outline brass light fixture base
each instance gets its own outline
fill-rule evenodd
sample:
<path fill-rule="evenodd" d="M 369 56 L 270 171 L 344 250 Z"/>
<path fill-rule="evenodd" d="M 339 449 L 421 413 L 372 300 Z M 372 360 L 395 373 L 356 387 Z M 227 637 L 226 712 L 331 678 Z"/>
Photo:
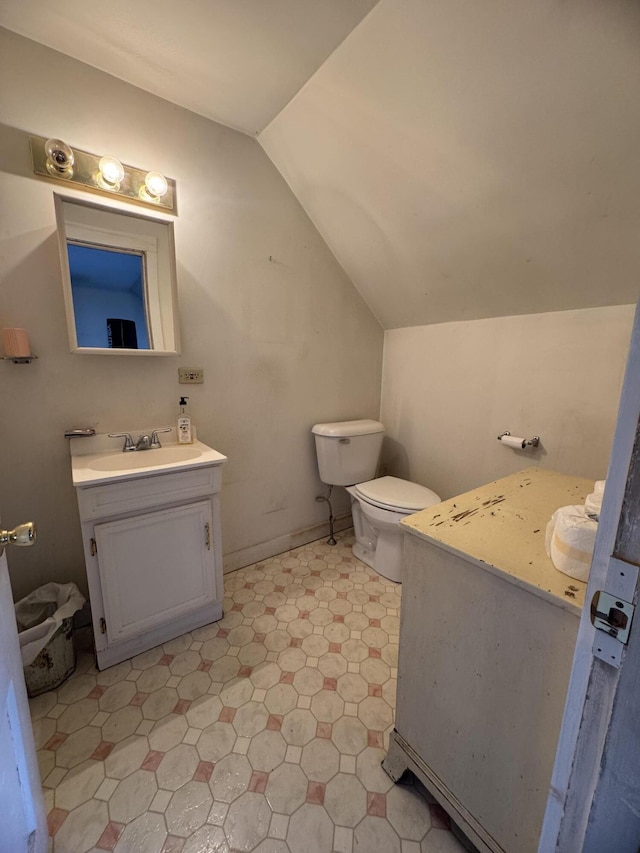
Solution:
<path fill-rule="evenodd" d="M 145 180 L 149 172 L 124 164 L 124 176 L 120 182 L 111 187 L 101 178 L 100 165 L 101 156 L 72 147 L 73 157 L 72 167 L 65 171 L 56 168 L 49 162 L 45 147 L 48 139 L 40 136 L 29 136 L 34 173 L 49 180 L 85 188 L 100 195 L 126 199 L 146 207 L 171 213 L 177 216 L 176 182 L 166 177 L 167 189 L 165 195 L 154 197 L 146 190 Z"/>

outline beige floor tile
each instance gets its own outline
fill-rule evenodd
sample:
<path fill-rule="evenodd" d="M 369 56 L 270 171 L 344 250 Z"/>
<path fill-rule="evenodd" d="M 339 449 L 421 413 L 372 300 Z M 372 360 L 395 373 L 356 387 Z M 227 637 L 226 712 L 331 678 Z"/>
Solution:
<path fill-rule="evenodd" d="M 167 836 L 164 816 L 153 812 L 145 812 L 126 827 L 119 839 L 114 849 L 115 853 L 131 853 L 135 851 L 139 853 L 159 853 Z"/>
<path fill-rule="evenodd" d="M 354 828 L 365 816 L 367 811 L 367 802 L 366 791 L 355 776 L 339 773 L 328 782 L 325 789 L 324 806 L 332 820 L 337 825 Z"/>
<path fill-rule="evenodd" d="M 33 698 L 29 699 L 29 706 L 32 723 L 47 715 L 50 710 L 57 704 L 57 691 L 52 690 Z"/>
<path fill-rule="evenodd" d="M 217 721 L 223 706 L 219 696 L 205 695 L 193 701 L 186 714 L 186 718 L 189 726 L 198 729 L 205 729 Z"/>
<path fill-rule="evenodd" d="M 429 810 L 425 808 L 425 801 L 416 788 L 408 785 L 395 785 L 386 794 L 387 818 L 401 838 L 420 842 L 425 836 L 431 827 Z"/>
<path fill-rule="evenodd" d="M 338 694 L 329 689 L 320 692 L 313 696 L 311 703 L 311 710 L 316 720 L 328 723 L 334 723 L 344 715 L 344 701 Z"/>
<path fill-rule="evenodd" d="M 70 735 L 66 739 L 56 751 L 56 764 L 61 767 L 72 768 L 89 759 L 102 740 L 101 729 L 91 726 L 86 726 Z"/>
<path fill-rule="evenodd" d="M 229 848 L 222 828 L 212 825 L 206 824 L 188 838 L 182 850 L 182 853 L 203 853 L 203 851 L 209 851 L 217 853 L 229 853 Z"/>
<path fill-rule="evenodd" d="M 136 687 L 139 692 L 150 693 L 163 687 L 166 686 L 171 674 L 169 667 L 162 665 L 152 665 L 137 674 L 136 683 Z"/>
<path fill-rule="evenodd" d="M 155 723 L 154 727 L 148 735 L 148 742 L 151 749 L 157 751 L 166 752 L 182 742 L 188 729 L 188 723 L 186 717 L 180 714 L 172 714 L 162 718 Z"/>
<path fill-rule="evenodd" d="M 185 744 L 180 744 L 165 754 L 156 771 L 158 785 L 162 788 L 175 791 L 192 778 L 198 766 L 200 759 L 195 747 Z"/>
<path fill-rule="evenodd" d="M 287 840 L 291 853 L 309 853 L 309 840 L 313 838 L 314 853 L 332 853 L 333 847 L 334 825 L 323 806 L 307 804 L 300 807 L 290 819 Z M 367 853 L 373 853 L 364 847 Z"/>
<path fill-rule="evenodd" d="M 111 818 L 117 822 L 127 824 L 147 811 L 157 791 L 157 784 L 154 774 L 145 770 L 137 770 L 119 783 L 109 801 L 109 810 Z"/>
<path fill-rule="evenodd" d="M 210 782 L 210 786 L 216 801 L 231 803 L 239 797 L 247 790 L 253 771 L 248 758 L 242 755 L 232 754 L 220 760 L 215 766 Z"/>
<path fill-rule="evenodd" d="M 143 719 L 140 707 L 128 705 L 111 714 L 109 718 L 102 726 L 102 734 L 105 741 L 116 743 L 120 742 L 131 736 L 137 729 Z"/>
<path fill-rule="evenodd" d="M 42 749 L 49 740 L 56 733 L 56 720 L 48 717 L 44 717 L 39 719 L 32 724 L 33 731 L 36 749 Z M 74 706 L 69 706 L 63 713 L 65 713 Z"/>
<path fill-rule="evenodd" d="M 208 784 L 203 782 L 191 781 L 175 792 L 165 812 L 167 828 L 170 834 L 187 838 L 199 829 L 206 821 L 213 802 L 213 797 Z"/>
<path fill-rule="evenodd" d="M 266 728 L 269 714 L 264 705 L 251 700 L 238 708 L 233 720 L 233 726 L 237 734 L 242 737 L 251 738 Z"/>
<path fill-rule="evenodd" d="M 252 851 L 267 835 L 271 819 L 271 810 L 265 798 L 262 794 L 247 792 L 231 805 L 224 824 L 225 833 L 232 849 L 239 851 Z"/>
<path fill-rule="evenodd" d="M 272 816 L 269 831 L 269 836 L 270 838 L 283 840 L 286 839 L 289 821 L 289 816 L 275 813 Z"/>
<path fill-rule="evenodd" d="M 401 853 L 400 840 L 390 824 L 382 817 L 366 816 L 354 830 L 354 846 L 356 850 L 368 851 L 366 853 Z"/>
<path fill-rule="evenodd" d="M 349 828 L 340 826 L 336 826 L 334 832 L 334 853 L 352 853 L 353 849 L 353 830 Z"/>
<path fill-rule="evenodd" d="M 55 789 L 54 803 L 56 807 L 70 811 L 94 797 L 104 778 L 104 765 L 102 761 L 88 760 L 68 771 L 63 780 Z"/>
<path fill-rule="evenodd" d="M 421 847 L 421 853 L 465 853 L 465 849 L 461 843 L 448 831 L 434 828 L 430 831 L 422 842 Z"/>
<path fill-rule="evenodd" d="M 288 744 L 301 747 L 310 742 L 315 736 L 317 725 L 317 720 L 310 711 L 298 708 L 291 711 L 285 715 L 282 723 L 281 732 L 283 737 Z"/>
<path fill-rule="evenodd" d="M 308 779 L 298 764 L 284 763 L 271 773 L 265 790 L 265 795 L 272 810 L 280 814 L 290 815 L 305 802 L 308 788 Z"/>
<path fill-rule="evenodd" d="M 254 770 L 266 772 L 271 772 L 276 767 L 284 761 L 287 745 L 284 739 L 279 731 L 270 730 L 266 730 L 252 738 L 247 754 L 249 760 Z"/>
<path fill-rule="evenodd" d="M 341 761 L 339 752 L 331 740 L 316 737 L 303 748 L 300 764 L 309 780 L 327 783 L 339 771 Z"/>
<path fill-rule="evenodd" d="M 68 705 L 80 700 L 86 698 L 96 685 L 96 676 L 87 674 L 70 679 L 63 685 L 59 689 L 57 695 L 58 703 Z M 52 715 L 50 711 L 48 715 Z"/>
<path fill-rule="evenodd" d="M 265 706 L 271 714 L 283 715 L 294 709 L 297 704 L 297 693 L 291 684 L 283 683 L 279 683 L 268 689 L 265 699 Z"/>
<path fill-rule="evenodd" d="M 217 722 L 204 729 L 196 745 L 197 750 L 199 757 L 203 760 L 215 762 L 219 761 L 231 752 L 237 735 L 233 727 L 230 723 Z"/>
<path fill-rule="evenodd" d="M 175 688 L 163 687 L 149 694 L 141 707 L 143 715 L 145 719 L 158 720 L 172 712 L 177 703 L 179 698 Z"/>
<path fill-rule="evenodd" d="M 75 853 L 86 850 L 95 845 L 99 839 L 109 819 L 106 803 L 95 799 L 91 799 L 72 811 L 68 816 L 56 834 L 54 840 L 54 853 Z"/>

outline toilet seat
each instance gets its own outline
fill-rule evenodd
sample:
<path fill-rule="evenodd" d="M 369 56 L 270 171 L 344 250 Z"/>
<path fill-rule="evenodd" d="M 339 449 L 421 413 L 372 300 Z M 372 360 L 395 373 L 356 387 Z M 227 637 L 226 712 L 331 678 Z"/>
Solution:
<path fill-rule="evenodd" d="M 386 476 L 355 485 L 354 489 L 357 496 L 367 503 L 382 509 L 409 514 L 426 508 L 441 501 L 440 497 L 430 489 L 415 483 L 391 476 Z"/>

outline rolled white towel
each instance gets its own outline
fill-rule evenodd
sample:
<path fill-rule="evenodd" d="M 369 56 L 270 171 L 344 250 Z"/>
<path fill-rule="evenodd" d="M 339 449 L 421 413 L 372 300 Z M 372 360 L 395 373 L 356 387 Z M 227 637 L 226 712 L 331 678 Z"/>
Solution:
<path fill-rule="evenodd" d="M 585 499 L 585 510 L 587 515 L 598 522 L 600 514 L 606 480 L 602 480 L 594 482 L 594 491 Z"/>
<path fill-rule="evenodd" d="M 574 506 L 560 507 L 553 515 L 547 526 L 545 538 L 546 551 L 557 570 L 586 583 L 588 579 L 598 525 L 596 521 L 588 517 L 584 506 Z"/>

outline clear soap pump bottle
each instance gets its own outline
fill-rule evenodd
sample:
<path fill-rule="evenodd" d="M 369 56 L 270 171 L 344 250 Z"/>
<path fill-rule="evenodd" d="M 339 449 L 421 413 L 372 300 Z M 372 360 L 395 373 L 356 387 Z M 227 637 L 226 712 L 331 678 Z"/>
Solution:
<path fill-rule="evenodd" d="M 180 397 L 179 405 L 181 409 L 177 424 L 177 434 L 178 444 L 193 444 L 193 433 L 191 419 L 189 415 L 185 414 L 185 408 L 187 404 L 188 397 Z"/>

